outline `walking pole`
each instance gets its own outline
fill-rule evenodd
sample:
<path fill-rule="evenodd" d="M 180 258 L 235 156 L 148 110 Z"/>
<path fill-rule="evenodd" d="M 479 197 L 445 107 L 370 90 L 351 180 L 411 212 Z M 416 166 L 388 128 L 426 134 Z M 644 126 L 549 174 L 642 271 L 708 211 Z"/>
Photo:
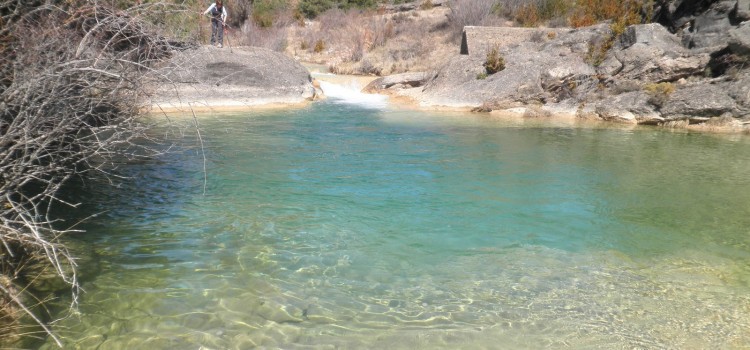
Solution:
<path fill-rule="evenodd" d="M 228 30 L 228 26 L 226 23 L 222 22 L 223 25 L 224 35 L 227 41 L 230 51 L 230 53 L 233 53 L 231 44 L 229 40 Z"/>
<path fill-rule="evenodd" d="M 202 22 L 202 18 L 199 18 L 198 24 L 199 32 L 199 41 L 202 45 L 203 43 L 203 29 L 202 31 L 203 26 Z M 199 15 L 202 16 L 202 14 Z"/>

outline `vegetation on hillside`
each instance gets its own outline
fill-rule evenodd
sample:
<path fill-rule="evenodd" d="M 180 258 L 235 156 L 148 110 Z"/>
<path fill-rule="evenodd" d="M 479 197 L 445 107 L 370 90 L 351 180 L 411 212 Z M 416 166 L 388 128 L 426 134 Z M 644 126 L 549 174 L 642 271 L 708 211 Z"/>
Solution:
<path fill-rule="evenodd" d="M 607 21 L 611 23 L 612 35 L 591 46 L 590 59 L 595 64 L 603 59 L 615 39 L 627 25 L 651 21 L 653 5 L 652 0 L 520 0 L 498 1 L 476 0 L 417 0 L 413 2 L 397 0 L 257 0 L 227 0 L 231 20 L 236 30 L 230 33 L 239 45 L 259 46 L 286 53 L 300 59 L 329 65 L 331 71 L 338 73 L 382 75 L 411 71 L 436 69 L 454 52 L 464 25 L 501 25 L 558 27 L 563 26 L 579 27 Z M 398 8 L 413 9 L 399 13 Z M 240 12 L 233 17 L 234 10 Z"/>

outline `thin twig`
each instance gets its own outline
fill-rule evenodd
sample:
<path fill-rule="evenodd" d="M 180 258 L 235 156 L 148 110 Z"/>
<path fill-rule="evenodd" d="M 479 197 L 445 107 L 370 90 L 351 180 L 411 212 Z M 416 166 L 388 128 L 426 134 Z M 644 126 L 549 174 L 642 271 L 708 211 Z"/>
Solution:
<path fill-rule="evenodd" d="M 21 300 L 20 300 L 12 293 L 1 284 L 0 283 L 0 288 L 8 297 L 12 299 L 14 303 L 18 306 L 36 322 L 39 326 L 43 328 L 47 335 L 51 337 L 59 347 L 63 347 L 63 345 L 59 339 L 44 322 L 39 319 L 34 313 L 27 308 Z"/>
<path fill-rule="evenodd" d="M 203 173 L 204 175 L 203 192 L 204 197 L 206 193 L 207 183 L 207 159 L 205 153 L 204 145 L 200 130 L 198 123 L 197 117 L 193 109 L 191 104 L 188 104 L 190 108 L 193 118 L 198 138 L 199 138 L 203 160 Z"/>

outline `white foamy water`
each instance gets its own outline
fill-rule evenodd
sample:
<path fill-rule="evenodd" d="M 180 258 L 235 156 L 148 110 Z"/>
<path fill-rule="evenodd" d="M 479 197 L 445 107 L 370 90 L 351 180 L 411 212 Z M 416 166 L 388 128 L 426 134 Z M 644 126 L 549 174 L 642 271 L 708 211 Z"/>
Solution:
<path fill-rule="evenodd" d="M 339 84 L 320 80 L 321 88 L 328 99 L 336 103 L 352 104 L 369 108 L 381 109 L 387 107 L 388 103 L 388 99 L 387 96 L 375 94 L 369 94 L 361 92 L 362 86 L 356 81 L 353 80 L 345 83 Z"/>

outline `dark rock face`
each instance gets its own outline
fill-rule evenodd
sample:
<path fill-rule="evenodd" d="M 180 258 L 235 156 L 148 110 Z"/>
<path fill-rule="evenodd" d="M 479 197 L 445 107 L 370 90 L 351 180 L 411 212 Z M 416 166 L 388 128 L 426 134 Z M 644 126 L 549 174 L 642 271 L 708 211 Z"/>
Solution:
<path fill-rule="evenodd" d="M 649 124 L 658 124 L 665 120 L 656 110 L 656 108 L 650 100 L 653 98 L 643 91 L 632 91 L 602 99 L 595 103 L 595 112 L 599 118 L 604 120 L 628 123 Z"/>
<path fill-rule="evenodd" d="M 737 107 L 741 116 L 750 117 L 750 75 L 744 75 L 735 82 L 718 85 L 737 103 Z"/>
<path fill-rule="evenodd" d="M 750 0 L 700 0 L 696 1 L 684 0 L 663 0 L 656 7 L 654 20 L 667 28 L 671 32 L 680 36 L 684 47 L 692 49 L 701 49 L 705 51 L 716 51 L 728 45 L 731 38 L 726 34 L 743 22 L 750 20 Z"/>
<path fill-rule="evenodd" d="M 710 59 L 710 55 L 706 53 L 693 53 L 683 47 L 676 36 L 670 33 L 662 26 L 658 24 L 646 24 L 629 27 L 620 38 L 619 47 L 615 48 L 608 60 L 615 60 L 619 63 L 620 69 L 616 71 L 601 71 L 601 73 L 615 75 L 620 79 L 643 80 L 659 82 L 666 81 L 672 81 L 702 73 Z"/>
<path fill-rule="evenodd" d="M 687 48 L 708 49 L 719 49 L 727 45 L 727 38 L 726 33 L 732 26 L 730 19 L 730 14 L 735 7 L 737 2 L 736 0 L 718 1 L 711 5 L 708 10 L 695 17 L 687 28 L 687 31 L 683 32 L 683 43 Z"/>
<path fill-rule="evenodd" d="M 730 50 L 734 53 L 738 55 L 746 57 L 750 57 L 750 21 L 746 22 L 743 22 L 739 27 L 730 29 L 728 32 L 729 37 L 728 42 Z"/>

